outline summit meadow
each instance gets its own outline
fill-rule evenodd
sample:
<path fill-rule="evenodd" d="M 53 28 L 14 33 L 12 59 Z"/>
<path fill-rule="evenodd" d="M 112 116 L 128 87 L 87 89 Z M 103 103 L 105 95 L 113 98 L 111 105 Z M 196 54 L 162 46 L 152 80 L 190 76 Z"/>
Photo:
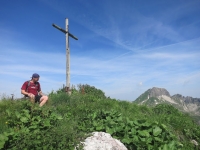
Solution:
<path fill-rule="evenodd" d="M 0 102 L 0 149 L 4 150 L 15 149 L 64 149 L 73 150 L 87 137 L 94 131 L 105 132 L 109 133 L 113 137 L 120 140 L 129 150 L 180 150 L 187 150 L 200 149 L 199 142 L 200 144 L 200 127 L 194 119 L 187 114 L 182 112 L 170 105 L 164 104 L 160 104 L 153 107 L 149 107 L 144 105 L 139 105 L 133 102 L 116 100 L 109 97 L 106 97 L 103 91 L 92 86 L 79 84 L 77 88 L 73 88 L 70 96 L 65 93 L 63 88 L 49 93 L 49 100 L 46 106 L 40 107 L 36 104 L 32 104 L 27 100 L 23 99 L 17 100 L 13 100 L 10 98 L 3 98 Z M 82 148 L 80 145 L 78 149 Z"/>

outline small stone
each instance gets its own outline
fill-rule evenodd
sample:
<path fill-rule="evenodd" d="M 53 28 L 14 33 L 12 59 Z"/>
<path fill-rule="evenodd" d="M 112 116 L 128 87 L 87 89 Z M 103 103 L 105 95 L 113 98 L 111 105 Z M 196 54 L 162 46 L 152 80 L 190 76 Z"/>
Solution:
<path fill-rule="evenodd" d="M 198 146 L 198 142 L 194 140 L 191 140 L 191 144 L 192 143 L 196 146 Z"/>

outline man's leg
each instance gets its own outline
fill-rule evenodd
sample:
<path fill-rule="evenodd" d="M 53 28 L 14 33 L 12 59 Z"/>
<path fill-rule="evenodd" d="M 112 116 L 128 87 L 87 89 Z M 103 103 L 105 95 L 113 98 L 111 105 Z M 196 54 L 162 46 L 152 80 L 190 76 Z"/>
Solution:
<path fill-rule="evenodd" d="M 48 100 L 48 96 L 42 96 L 40 99 L 40 106 L 39 104 L 40 107 L 44 105 Z"/>

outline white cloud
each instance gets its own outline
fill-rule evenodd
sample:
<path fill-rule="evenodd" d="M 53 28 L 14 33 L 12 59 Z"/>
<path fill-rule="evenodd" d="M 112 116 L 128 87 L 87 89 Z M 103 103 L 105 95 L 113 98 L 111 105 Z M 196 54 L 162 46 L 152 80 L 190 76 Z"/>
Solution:
<path fill-rule="evenodd" d="M 177 53 L 165 53 L 167 52 L 161 53 L 162 52 L 158 53 L 157 52 L 155 53 L 149 54 L 145 54 L 141 56 L 146 58 L 153 59 L 165 59 L 176 60 L 191 59 L 195 58 L 195 57 L 197 58 L 200 54 L 199 52 L 199 54 L 197 53 L 193 54 L 187 53 L 183 54 L 185 53 L 181 54 Z"/>

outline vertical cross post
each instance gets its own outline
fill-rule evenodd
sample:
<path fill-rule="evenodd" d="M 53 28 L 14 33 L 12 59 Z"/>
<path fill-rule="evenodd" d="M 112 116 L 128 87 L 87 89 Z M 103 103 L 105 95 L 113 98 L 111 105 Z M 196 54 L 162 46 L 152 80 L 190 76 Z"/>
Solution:
<path fill-rule="evenodd" d="M 70 85 L 70 55 L 69 40 L 69 32 L 68 23 L 68 19 L 67 17 L 65 21 L 66 23 L 66 92 L 69 94 L 71 94 Z"/>
<path fill-rule="evenodd" d="M 66 23 L 66 30 L 65 30 L 54 24 L 51 25 L 56 28 L 62 32 L 65 33 L 66 39 L 66 91 L 69 95 L 71 94 L 70 85 L 70 55 L 69 40 L 69 36 L 75 39 L 76 40 L 77 40 L 79 39 L 70 33 L 69 34 L 68 19 L 67 17 L 65 21 Z"/>

